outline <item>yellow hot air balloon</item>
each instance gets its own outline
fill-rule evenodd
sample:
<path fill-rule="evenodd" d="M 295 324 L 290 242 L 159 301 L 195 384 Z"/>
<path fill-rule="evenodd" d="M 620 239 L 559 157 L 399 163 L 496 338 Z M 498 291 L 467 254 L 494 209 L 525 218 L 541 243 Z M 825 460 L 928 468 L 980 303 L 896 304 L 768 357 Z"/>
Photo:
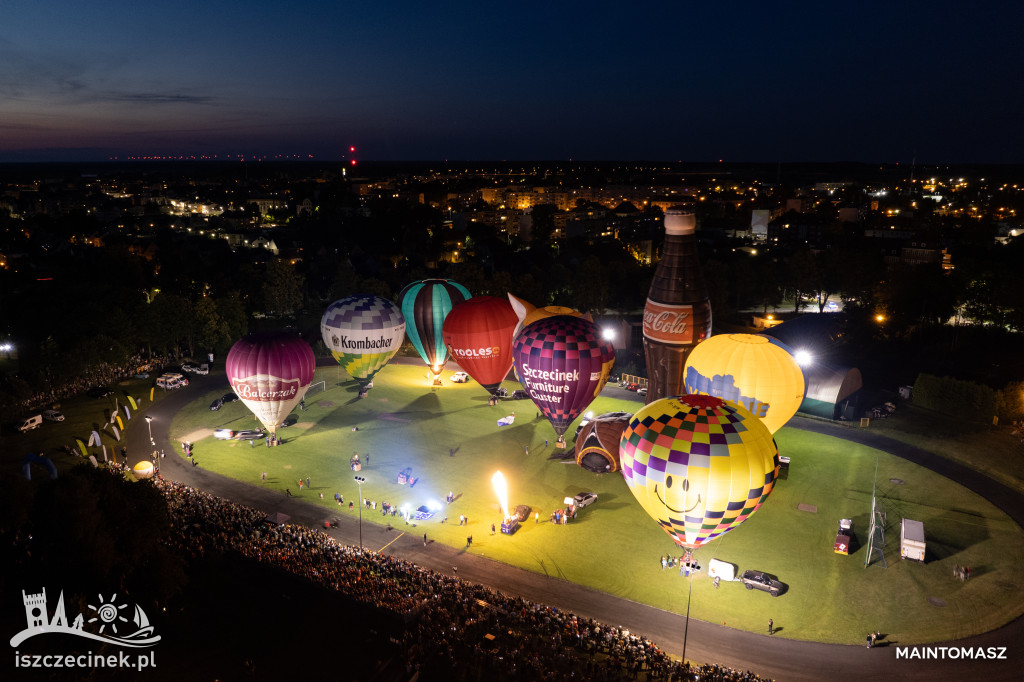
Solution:
<path fill-rule="evenodd" d="M 622 435 L 619 448 L 621 470 L 630 490 L 647 513 L 682 547 L 692 550 L 739 526 L 764 503 L 772 491 L 778 475 L 778 455 L 774 440 L 765 425 L 744 408 L 712 396 L 686 395 L 653 401 L 634 414 Z"/>
<path fill-rule="evenodd" d="M 712 395 L 741 405 L 761 419 L 773 434 L 793 417 L 803 400 L 805 391 L 805 382 L 802 370 L 794 359 L 792 350 L 780 342 L 764 335 L 740 334 L 724 334 L 710 337 L 695 347 L 686 361 L 684 373 L 686 393 Z"/>

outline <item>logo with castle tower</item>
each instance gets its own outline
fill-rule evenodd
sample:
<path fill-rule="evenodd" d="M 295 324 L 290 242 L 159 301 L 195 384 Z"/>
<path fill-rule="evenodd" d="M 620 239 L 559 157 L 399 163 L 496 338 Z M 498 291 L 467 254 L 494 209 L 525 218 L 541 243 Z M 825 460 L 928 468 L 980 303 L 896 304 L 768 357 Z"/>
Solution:
<path fill-rule="evenodd" d="M 152 646 L 160 641 L 160 636 L 152 634 L 154 630 L 142 608 L 136 605 L 133 612 L 125 612 L 127 604 L 116 605 L 116 593 L 108 601 L 100 594 L 96 605 L 86 605 L 95 614 L 88 617 L 80 612 L 72 623 L 67 618 L 62 591 L 51 618 L 48 614 L 46 591 L 44 587 L 40 593 L 28 594 L 23 589 L 23 600 L 25 608 L 27 627 L 11 638 L 11 646 L 16 647 L 29 638 L 40 634 L 57 633 L 68 634 L 118 645 L 138 648 Z M 131 613 L 131 619 L 127 618 L 126 613 Z"/>

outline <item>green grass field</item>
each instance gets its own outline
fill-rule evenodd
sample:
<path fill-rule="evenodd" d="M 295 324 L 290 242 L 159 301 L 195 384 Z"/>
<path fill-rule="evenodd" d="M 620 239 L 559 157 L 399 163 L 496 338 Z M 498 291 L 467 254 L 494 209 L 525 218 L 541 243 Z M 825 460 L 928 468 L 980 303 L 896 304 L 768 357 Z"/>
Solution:
<path fill-rule="evenodd" d="M 686 612 L 687 582 L 677 571 L 661 569 L 660 556 L 682 552 L 638 505 L 619 474 L 594 475 L 558 457 L 552 428 L 528 399 L 488 407 L 486 394 L 476 383 L 431 388 L 419 366 L 391 365 L 379 374 L 367 399 L 357 400 L 354 384 L 335 366 L 316 371 L 328 390 L 310 398 L 296 425 L 280 430 L 287 443 L 277 448 L 212 438 L 215 428 L 245 429 L 258 425 L 239 401 L 210 413 L 209 402 L 228 390 L 227 382 L 209 393 L 198 393 L 171 425 L 171 440 L 193 440 L 199 466 L 281 492 L 287 487 L 308 501 L 324 504 L 324 518 L 349 514 L 347 503 L 359 495 L 348 463 L 354 452 L 371 459 L 361 472 L 365 497 L 378 502 L 377 514 L 364 512 L 364 523 L 392 523 L 404 530 L 404 520 L 380 516 L 380 502 L 415 508 L 435 500 L 444 507 L 439 515 L 408 530 L 459 548 L 472 533 L 474 553 L 675 612 Z M 696 552 L 704 567 L 713 558 L 775 574 L 789 589 L 778 599 L 731 582 L 715 589 L 703 571 L 693 581 L 692 617 L 760 633 L 772 617 L 782 637 L 860 645 L 865 632 L 879 630 L 903 644 L 952 639 L 991 630 L 1024 613 L 1021 595 L 1024 580 L 1018 568 L 1024 555 L 1024 532 L 1002 512 L 957 484 L 905 461 L 860 445 L 785 427 L 776 436 L 781 453 L 792 457 L 792 467 L 763 508 L 742 526 Z M 113 399 L 96 400 L 83 398 L 65 401 L 67 422 L 4 438 L 8 462 L 30 450 L 46 449 L 51 455 L 73 435 L 85 438 L 114 404 Z M 502 518 L 490 479 L 500 469 L 508 482 L 510 505 L 527 504 L 540 514 L 541 523 L 527 522 L 515 536 L 490 535 L 490 526 Z M 887 513 L 885 569 L 877 560 L 865 569 L 868 516 L 877 463 L 877 495 Z M 903 516 L 924 522 L 928 541 L 927 563 L 905 562 L 899 559 L 899 522 Z M 592 489 L 600 499 L 566 526 L 550 524 L 547 517 L 566 497 Z M 839 518 L 854 519 L 856 538 L 851 556 L 834 554 L 833 545 Z M 637 410 L 641 403 L 600 397 L 590 406 L 594 413 Z M 146 380 L 118 385 L 149 404 Z M 973 579 L 964 584 L 952 577 L 954 564 L 971 566 Z M 396 483 L 398 472 L 409 466 L 418 480 L 414 488 Z M 495 420 L 516 412 L 514 425 L 498 428 Z M 298 480 L 309 476 L 313 490 L 298 490 Z M 347 504 L 341 510 L 333 499 L 336 492 L 343 493 Z M 451 506 L 442 505 L 449 489 L 458 497 Z M 469 528 L 457 525 L 460 513 L 469 516 Z M 146 428 L 145 421 L 133 420 L 130 429 Z M 798 504 L 816 507 L 816 512 L 800 511 Z M 72 463 L 55 454 L 59 467 Z"/>
<path fill-rule="evenodd" d="M 419 366 L 386 367 L 367 399 L 357 400 L 354 385 L 336 368 L 319 369 L 316 380 L 326 380 L 327 391 L 310 399 L 297 424 L 280 430 L 287 443 L 277 448 L 211 438 L 213 428 L 252 428 L 256 422 L 240 402 L 212 414 L 207 404 L 223 390 L 200 396 L 173 423 L 172 438 L 196 440 L 196 459 L 210 470 L 283 491 L 285 487 L 315 503 L 323 491 L 325 516 L 348 514 L 347 502 L 359 496 L 348 462 L 355 452 L 370 461 L 362 470 L 364 496 L 379 503 L 377 513 L 364 513 L 364 521 L 404 525 L 404 520 L 381 517 L 380 502 L 415 508 L 455 493 L 457 501 L 411 531 L 460 548 L 472 533 L 473 553 L 680 613 L 686 610 L 687 583 L 676 570 L 660 568 L 660 555 L 682 553 L 637 504 L 619 474 L 595 475 L 558 456 L 552 428 L 530 401 L 506 401 L 494 408 L 476 383 L 431 388 Z M 696 552 L 704 566 L 711 557 L 776 574 L 789 590 L 777 599 L 730 582 L 715 590 L 703 572 L 693 581 L 692 617 L 759 632 L 771 616 L 783 637 L 858 644 L 866 631 L 881 630 L 898 642 L 924 642 L 958 637 L 994 629 L 1022 613 L 1021 600 L 1004 598 L 1024 588 L 1024 579 L 1017 567 L 1024 556 L 1024 533 L 1002 512 L 957 484 L 900 459 L 840 440 L 785 427 L 776 435 L 781 454 L 792 456 L 791 470 L 762 509 L 744 525 Z M 490 479 L 500 469 L 508 482 L 510 505 L 527 504 L 540 514 L 541 523 L 527 522 L 515 536 L 489 535 L 502 516 Z M 885 569 L 877 561 L 864 568 L 869 510 L 876 465 L 879 497 L 887 513 Z M 930 548 L 926 564 L 899 559 L 899 524 L 902 516 L 924 521 Z M 567 525 L 552 525 L 547 518 L 566 496 L 591 489 L 600 499 Z M 853 518 L 858 541 L 850 557 L 833 553 L 839 518 Z M 590 408 L 596 413 L 637 410 L 640 403 L 601 397 Z M 954 564 L 971 565 L 974 578 L 966 584 L 952 578 Z M 397 473 L 409 466 L 418 480 L 414 488 L 397 483 Z M 495 420 L 515 412 L 515 424 L 498 428 Z M 312 490 L 298 491 L 298 479 L 311 478 Z M 333 498 L 338 491 L 347 504 L 341 511 Z M 460 513 L 469 516 L 469 528 L 457 525 Z M 816 514 L 797 509 L 800 504 L 817 507 Z M 928 597 L 944 600 L 946 607 L 933 606 Z"/>

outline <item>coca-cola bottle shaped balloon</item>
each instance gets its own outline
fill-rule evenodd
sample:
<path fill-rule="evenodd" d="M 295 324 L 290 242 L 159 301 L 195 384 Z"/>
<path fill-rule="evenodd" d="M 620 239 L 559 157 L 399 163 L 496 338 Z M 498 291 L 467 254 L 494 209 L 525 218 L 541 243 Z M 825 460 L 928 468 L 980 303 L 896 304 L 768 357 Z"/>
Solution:
<path fill-rule="evenodd" d="M 666 397 L 686 394 L 684 369 L 687 357 L 694 347 L 710 335 L 712 318 L 708 292 L 698 258 L 694 211 L 690 206 L 675 206 L 665 212 L 665 239 L 644 310 L 643 330 L 648 382 L 647 403 Z"/>

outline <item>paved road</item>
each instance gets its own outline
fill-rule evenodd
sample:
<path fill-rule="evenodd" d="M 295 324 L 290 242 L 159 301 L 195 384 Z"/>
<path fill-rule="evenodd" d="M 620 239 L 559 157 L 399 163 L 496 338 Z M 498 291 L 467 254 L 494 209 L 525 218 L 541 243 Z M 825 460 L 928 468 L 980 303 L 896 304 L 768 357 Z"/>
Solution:
<path fill-rule="evenodd" d="M 686 637 L 686 656 L 693 661 L 719 663 L 782 681 L 855 680 L 929 680 L 946 679 L 1000 681 L 1021 681 L 1024 643 L 1024 617 L 995 631 L 955 642 L 937 643 L 932 647 L 1006 647 L 1005 660 L 922 659 L 898 660 L 896 647 L 867 648 L 862 645 L 834 645 L 767 637 L 691 619 Z M 424 548 L 421 534 L 403 534 L 369 522 L 361 528 L 365 546 L 386 547 L 384 551 L 435 571 L 450 573 L 455 565 L 461 578 L 647 635 L 666 651 L 678 655 L 683 651 L 685 617 L 557 579 L 540 575 L 433 542 Z M 269 513 L 284 512 L 296 523 L 320 527 L 327 514 L 317 505 L 194 467 L 178 455 L 180 444 L 169 440 L 168 426 L 178 410 L 193 399 L 195 394 L 225 383 L 222 374 L 194 378 L 192 387 L 172 393 L 144 412 L 154 418 L 152 425 L 157 447 L 166 450 L 162 475 Z M 1021 526 L 1024 519 L 1024 496 L 980 474 L 926 452 L 869 432 L 797 417 L 788 425 L 862 443 L 894 454 L 934 470 L 976 491 L 1004 510 Z M 329 532 L 341 543 L 359 544 L 358 520 L 346 512 L 339 527 Z M 128 448 L 132 465 L 140 453 L 151 452 L 147 430 L 137 426 L 129 431 Z M 924 657 L 924 647 L 915 648 Z"/>

